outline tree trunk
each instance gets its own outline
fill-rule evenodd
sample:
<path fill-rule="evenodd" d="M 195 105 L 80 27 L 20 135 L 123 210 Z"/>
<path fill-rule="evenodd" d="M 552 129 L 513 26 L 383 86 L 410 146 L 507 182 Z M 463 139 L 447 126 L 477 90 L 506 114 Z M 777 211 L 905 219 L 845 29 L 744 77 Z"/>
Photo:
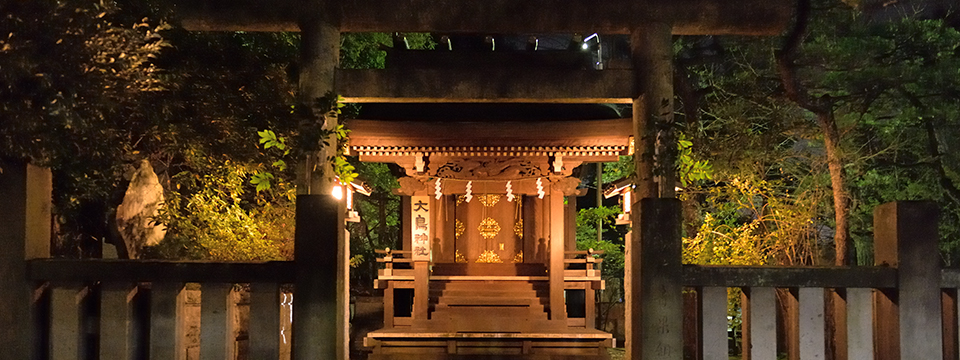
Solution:
<path fill-rule="evenodd" d="M 815 114 L 820 129 L 824 136 L 824 141 L 834 201 L 835 221 L 835 265 L 843 266 L 848 264 L 849 222 L 849 195 L 845 187 L 845 177 L 843 171 L 843 160 L 839 149 L 840 137 L 833 110 L 834 106 L 834 101 L 827 96 L 814 98 L 803 88 L 796 76 L 796 67 L 794 60 L 797 51 L 804 38 L 809 20 L 810 0 L 798 0 L 797 19 L 794 27 L 787 36 L 782 49 L 776 52 L 776 58 L 779 74 L 788 98 L 796 103 L 801 107 Z"/>
<path fill-rule="evenodd" d="M 843 170 L 843 162 L 839 147 L 840 137 L 836 122 L 832 111 L 817 113 L 818 123 L 824 136 L 824 141 L 833 194 L 835 217 L 835 234 L 834 238 L 836 255 L 835 265 L 843 266 L 848 264 L 849 222 L 849 208 L 850 198 L 845 186 L 845 176 Z"/>

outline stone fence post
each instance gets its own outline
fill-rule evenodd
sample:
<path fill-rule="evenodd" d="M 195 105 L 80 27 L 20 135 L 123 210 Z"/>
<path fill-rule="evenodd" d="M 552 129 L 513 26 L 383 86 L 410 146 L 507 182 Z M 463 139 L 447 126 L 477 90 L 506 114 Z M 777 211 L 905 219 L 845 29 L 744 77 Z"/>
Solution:
<path fill-rule="evenodd" d="M 631 279 L 625 279 L 633 289 L 628 300 L 631 304 L 628 314 L 632 328 L 626 344 L 633 359 L 656 360 L 679 360 L 683 358 L 683 338 L 682 323 L 683 317 L 682 278 L 681 207 L 680 201 L 676 199 L 652 198 L 641 199 L 634 207 L 633 220 L 634 225 L 630 257 Z"/>
<path fill-rule="evenodd" d="M 880 360 L 905 358 L 918 359 L 942 359 L 941 292 L 941 259 L 938 246 L 938 222 L 939 212 L 935 202 L 904 201 L 884 204 L 876 208 L 874 214 L 874 237 L 875 265 L 898 268 L 898 289 L 876 290 L 874 297 L 875 353 Z"/>
<path fill-rule="evenodd" d="M 39 356 L 39 344 L 34 338 L 34 309 L 36 284 L 27 280 L 26 267 L 26 260 L 50 257 L 52 176 L 49 170 L 22 162 L 0 159 L 0 225 L 0 308 L 0 355 L 0 359 L 20 360 L 25 359 L 33 359 Z"/>

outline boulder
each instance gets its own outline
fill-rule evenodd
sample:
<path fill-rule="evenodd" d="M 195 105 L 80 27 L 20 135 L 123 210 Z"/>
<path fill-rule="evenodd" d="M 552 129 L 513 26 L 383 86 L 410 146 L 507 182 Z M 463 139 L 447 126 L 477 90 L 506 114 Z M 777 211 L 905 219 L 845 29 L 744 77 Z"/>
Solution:
<path fill-rule="evenodd" d="M 166 228 L 162 225 L 155 222 L 155 218 L 159 213 L 159 209 L 164 200 L 163 189 L 153 168 L 148 160 L 143 160 L 131 180 L 122 202 L 117 208 L 116 219 L 117 227 L 123 240 L 126 250 L 126 257 L 134 259 L 139 257 L 140 250 L 144 247 L 158 244 L 165 236 Z"/>

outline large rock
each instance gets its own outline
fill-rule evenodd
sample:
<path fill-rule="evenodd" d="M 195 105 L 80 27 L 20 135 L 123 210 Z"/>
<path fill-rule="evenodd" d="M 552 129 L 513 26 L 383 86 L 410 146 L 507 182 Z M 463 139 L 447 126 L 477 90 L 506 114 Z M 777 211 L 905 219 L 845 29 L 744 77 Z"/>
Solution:
<path fill-rule="evenodd" d="M 167 233 L 165 227 L 153 221 L 159 212 L 159 208 L 164 200 L 163 189 L 153 168 L 148 160 L 143 160 L 133 177 L 126 192 L 122 203 L 118 206 L 116 216 L 117 226 L 124 243 L 127 257 L 133 259 L 138 258 L 141 249 L 145 246 L 157 245 Z"/>

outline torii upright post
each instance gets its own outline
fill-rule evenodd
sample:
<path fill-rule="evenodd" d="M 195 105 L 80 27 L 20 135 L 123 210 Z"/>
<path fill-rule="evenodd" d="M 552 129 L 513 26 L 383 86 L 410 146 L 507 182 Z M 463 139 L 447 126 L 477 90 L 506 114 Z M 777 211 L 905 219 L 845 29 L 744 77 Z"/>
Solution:
<path fill-rule="evenodd" d="M 637 194 L 632 221 L 635 226 L 627 245 L 627 319 L 626 335 L 627 359 L 677 360 L 682 358 L 682 297 L 680 225 L 679 203 L 674 197 L 675 177 L 673 173 L 676 146 L 672 136 L 673 108 L 672 28 L 668 23 L 651 23 L 635 29 L 631 36 L 632 55 L 640 92 L 633 105 L 634 137 L 636 142 L 635 161 L 637 172 Z M 655 166 L 659 170 L 659 187 L 654 178 Z"/>
<path fill-rule="evenodd" d="M 299 23 L 301 34 L 301 62 L 298 103 L 314 114 L 301 124 L 301 131 L 317 148 L 307 149 L 308 156 L 301 161 L 299 175 L 295 239 L 296 293 L 294 298 L 292 355 L 295 360 L 318 359 L 348 360 L 349 292 L 349 247 L 344 226 L 345 205 L 330 194 L 334 184 L 334 175 L 329 159 L 336 155 L 336 135 L 313 139 L 310 134 L 330 133 L 337 125 L 337 118 L 318 100 L 333 93 L 336 67 L 339 59 L 340 37 L 339 20 L 329 1 L 311 0 L 305 2 Z"/>

